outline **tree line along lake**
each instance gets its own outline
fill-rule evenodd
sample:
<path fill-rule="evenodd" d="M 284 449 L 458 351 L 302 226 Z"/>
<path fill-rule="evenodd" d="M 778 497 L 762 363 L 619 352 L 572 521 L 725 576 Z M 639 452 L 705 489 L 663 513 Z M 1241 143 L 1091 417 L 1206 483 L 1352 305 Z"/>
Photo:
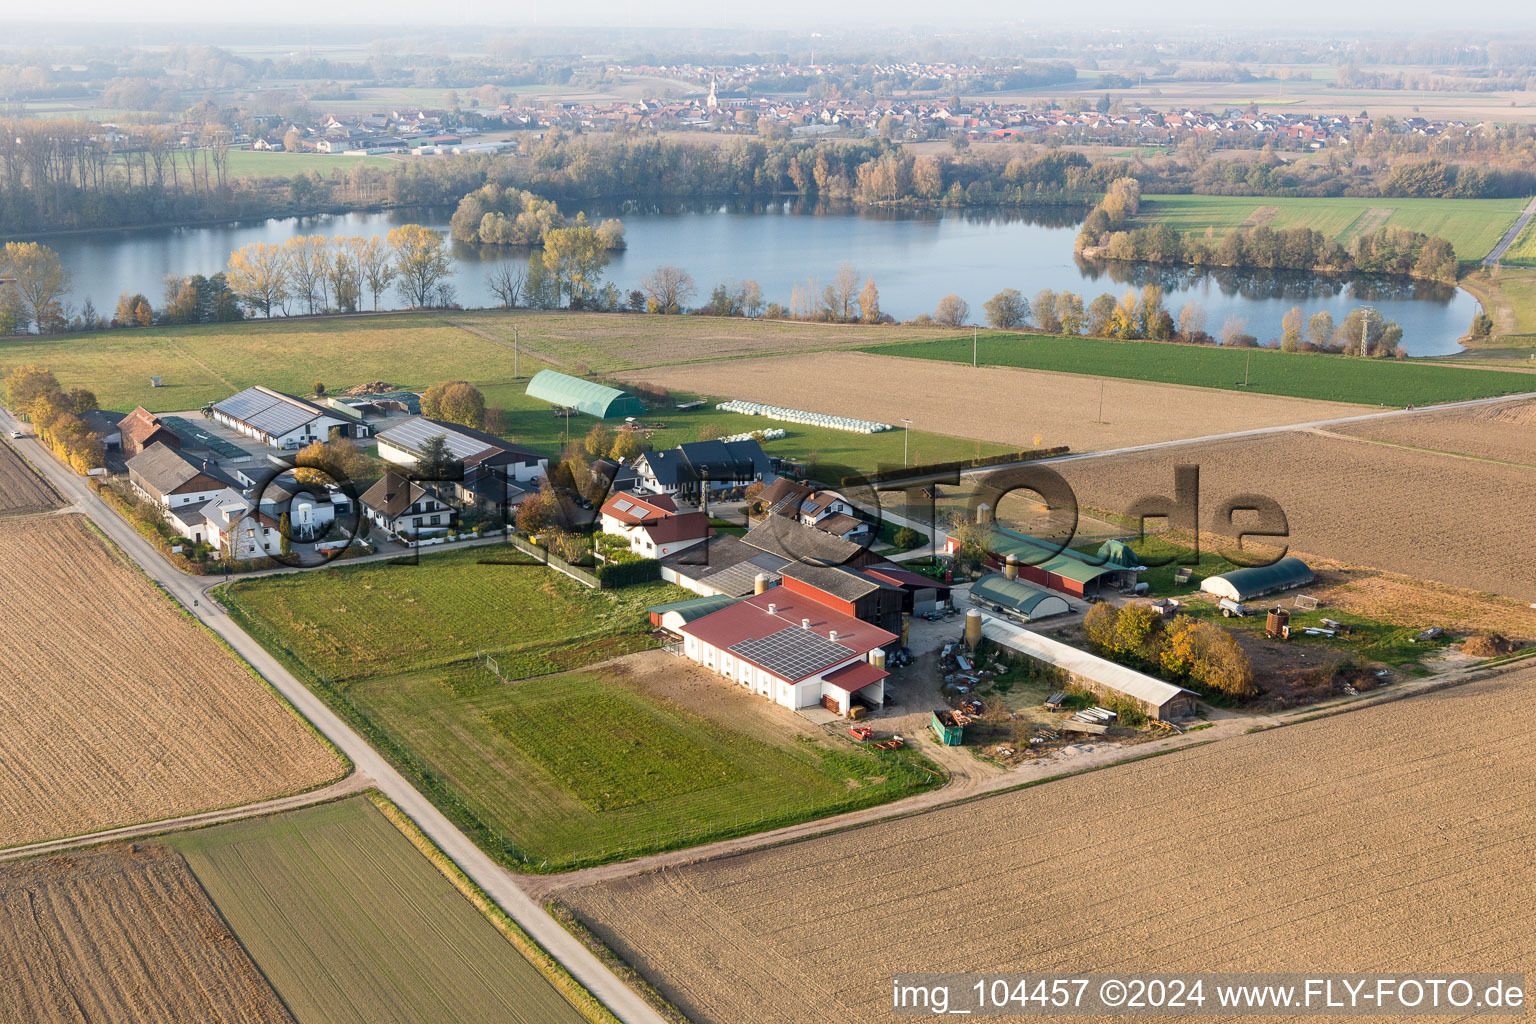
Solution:
<path fill-rule="evenodd" d="M 687 270 L 697 283 L 694 303 L 702 303 L 716 283 L 757 280 L 766 301 L 789 305 L 794 289 L 827 284 L 845 261 L 876 281 L 883 310 L 901 320 L 932 312 L 941 298 L 953 292 L 969 303 L 973 321 L 982 322 L 982 303 L 1003 288 L 1016 288 L 1028 297 L 1045 288 L 1078 292 L 1086 302 L 1104 291 L 1116 296 L 1151 282 L 1164 288 L 1166 307 L 1176 316 L 1185 302 L 1198 302 L 1206 311 L 1206 330 L 1216 335 L 1229 317 L 1242 318 L 1261 344 L 1279 336 L 1283 313 L 1298 304 L 1308 316 L 1326 309 L 1337 323 L 1358 306 L 1369 305 L 1404 328 L 1403 345 L 1412 356 L 1454 354 L 1479 306 L 1471 294 L 1434 282 L 1285 272 L 1082 262 L 1073 256 L 1073 241 L 1082 213 L 1075 209 L 991 210 L 914 210 L 806 208 L 792 202 L 747 206 L 716 204 L 670 208 L 594 205 L 585 209 L 591 220 L 619 216 L 626 227 L 627 249 L 615 253 L 604 275 L 626 293 L 657 265 L 672 264 Z M 446 232 L 452 209 L 420 208 L 267 220 L 247 223 L 77 233 L 47 238 L 73 276 L 71 300 L 77 308 L 88 298 L 108 315 L 121 293 L 142 292 L 158 308 L 167 275 L 212 274 L 224 269 L 230 251 L 252 242 L 278 243 L 298 234 L 381 236 L 402 223 L 419 223 Z M 451 243 L 456 260 L 452 282 L 457 302 L 469 308 L 498 304 L 486 277 L 501 261 L 527 262 L 528 249 Z"/>

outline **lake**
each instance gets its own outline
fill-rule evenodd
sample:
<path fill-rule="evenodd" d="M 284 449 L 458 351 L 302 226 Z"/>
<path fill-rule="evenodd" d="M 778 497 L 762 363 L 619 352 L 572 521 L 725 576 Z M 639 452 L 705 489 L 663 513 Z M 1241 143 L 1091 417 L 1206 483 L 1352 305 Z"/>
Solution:
<path fill-rule="evenodd" d="M 1002 288 L 1013 287 L 1031 297 L 1041 288 L 1079 292 L 1087 302 L 1102 291 L 1117 295 L 1152 280 L 1165 288 L 1165 305 L 1175 315 L 1187 301 L 1199 302 L 1207 312 L 1207 330 L 1216 335 L 1229 317 L 1239 317 L 1261 342 L 1279 336 L 1281 316 L 1294 304 L 1310 314 L 1327 309 L 1338 322 L 1353 308 L 1369 304 L 1404 328 L 1404 345 L 1413 356 L 1453 354 L 1479 307 L 1473 296 L 1447 285 L 1389 279 L 1331 277 L 1285 272 L 1214 270 L 1079 262 L 1072 253 L 1079 213 L 1067 210 L 1008 210 L 878 211 L 807 209 L 793 202 L 751 206 L 714 205 L 679 208 L 592 207 L 589 218 L 620 216 L 627 229 L 628 249 L 615 255 L 604 277 L 628 292 L 654 267 L 673 263 L 689 271 L 697 283 L 696 304 L 718 283 L 756 279 L 767 300 L 788 304 L 794 288 L 814 278 L 819 290 L 845 260 L 876 279 L 884 311 L 904 320 L 933 310 L 942 296 L 955 292 L 970 304 L 973 320 L 982 321 L 982 304 Z M 251 242 L 279 242 L 296 234 L 381 235 L 400 223 L 418 222 L 447 232 L 449 209 L 419 209 L 284 219 L 234 225 L 145 229 L 69 235 L 47 239 L 73 274 L 73 303 L 91 298 L 99 311 L 110 312 L 120 292 L 143 292 L 158 308 L 166 274 L 214 273 L 225 267 L 229 251 Z M 496 305 L 485 276 L 501 260 L 527 261 L 528 251 L 456 244 L 455 293 L 463 306 Z"/>

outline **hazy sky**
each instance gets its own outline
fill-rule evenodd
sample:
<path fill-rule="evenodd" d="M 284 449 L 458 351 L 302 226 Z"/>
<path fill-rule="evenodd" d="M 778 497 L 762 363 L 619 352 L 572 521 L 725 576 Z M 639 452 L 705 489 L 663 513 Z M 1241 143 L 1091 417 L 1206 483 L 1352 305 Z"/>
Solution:
<path fill-rule="evenodd" d="M 835 5 L 819 0 L 756 0 L 750 4 L 696 0 L 548 0 L 441 0 L 425 5 L 417 0 L 264 0 L 258 7 L 264 28 L 275 21 L 320 23 L 357 22 L 360 36 L 372 39 L 376 25 L 435 21 L 503 27 L 520 25 L 697 26 L 757 25 L 815 30 L 816 26 L 934 25 L 937 20 L 966 23 L 967 28 L 987 23 L 1070 25 L 1084 30 L 1121 23 L 1127 18 L 1173 28 L 1183 24 L 1265 23 L 1290 32 L 1316 32 L 1344 26 L 1399 30 L 1414 24 L 1460 24 L 1470 31 L 1498 31 L 1513 25 L 1536 25 L 1536 5 L 1526 0 L 1484 0 L 1469 8 L 1426 0 L 1290 0 L 1281 7 L 1220 0 L 1176 0 L 1149 4 L 1142 0 L 1102 0 L 1077 8 L 1032 0 L 1016 3 L 976 0 L 849 0 Z M 129 13 L 136 20 L 234 23 L 230 9 L 201 0 L 141 0 L 127 7 L 118 0 L 54 0 L 27 13 L 33 16 L 120 22 Z"/>

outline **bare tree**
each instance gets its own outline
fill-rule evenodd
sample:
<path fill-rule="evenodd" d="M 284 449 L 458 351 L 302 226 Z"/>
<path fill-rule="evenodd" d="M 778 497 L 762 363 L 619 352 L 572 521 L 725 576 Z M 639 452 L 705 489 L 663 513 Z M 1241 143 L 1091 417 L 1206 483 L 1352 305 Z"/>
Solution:
<path fill-rule="evenodd" d="M 764 299 L 762 289 L 758 282 L 750 278 L 742 281 L 738 295 L 738 301 L 743 314 L 748 317 L 756 317 L 761 314 L 764 306 Z"/>
<path fill-rule="evenodd" d="M 374 310 L 378 311 L 379 297 L 391 284 L 395 275 L 393 252 L 385 240 L 377 236 L 371 236 L 361 241 L 358 247 L 358 263 L 362 278 L 372 296 Z"/>
<path fill-rule="evenodd" d="M 1187 340 L 1204 330 L 1206 323 L 1206 313 L 1201 303 L 1190 301 L 1181 308 L 1178 319 L 1179 333 Z"/>
<path fill-rule="evenodd" d="M 681 268 L 671 265 L 662 265 L 641 278 L 640 287 L 647 295 L 651 311 L 666 314 L 681 313 L 694 294 L 696 287 L 691 275 Z"/>
<path fill-rule="evenodd" d="M 487 285 L 500 302 L 502 308 L 515 308 L 522 296 L 526 277 L 526 267 L 509 262 L 503 262 L 495 269 L 486 275 Z"/>
<path fill-rule="evenodd" d="M 936 321 L 947 326 L 955 327 L 962 326 L 968 318 L 970 312 L 968 304 L 956 294 L 951 294 L 944 297 L 939 301 L 934 317 Z"/>
<path fill-rule="evenodd" d="M 851 320 L 860 290 L 859 272 L 851 263 L 845 262 L 840 265 L 832 282 L 826 286 L 823 298 L 823 303 L 829 318 L 845 323 Z"/>

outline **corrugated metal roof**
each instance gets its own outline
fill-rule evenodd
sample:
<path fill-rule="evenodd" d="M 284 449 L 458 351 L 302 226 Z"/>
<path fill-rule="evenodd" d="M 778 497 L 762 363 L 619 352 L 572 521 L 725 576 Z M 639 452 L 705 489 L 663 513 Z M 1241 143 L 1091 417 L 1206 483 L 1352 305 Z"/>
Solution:
<path fill-rule="evenodd" d="M 1002 560 L 1012 553 L 1020 564 L 1028 565 L 1064 578 L 1086 584 L 1105 574 L 1117 570 L 1115 566 L 1089 564 L 1084 557 L 1068 549 L 1056 550 L 1058 545 L 1002 527 L 994 526 L 988 535 L 987 549 Z"/>
<path fill-rule="evenodd" d="M 258 385 L 240 392 L 221 402 L 214 404 L 213 408 L 229 417 L 275 437 L 280 437 L 317 418 L 336 414 L 303 400 Z"/>
<path fill-rule="evenodd" d="M 1183 694 L 1194 694 L 1191 690 L 1173 685 L 991 616 L 984 615 L 982 633 L 989 639 L 1070 673 L 1085 678 L 1159 708 Z"/>
<path fill-rule="evenodd" d="M 972 584 L 970 591 L 973 600 L 977 599 L 1012 610 L 1017 613 L 1033 618 L 1037 610 L 1043 613 L 1063 614 L 1070 611 L 1070 605 L 1058 595 L 1020 580 L 1009 580 L 1001 574 L 989 574 Z M 1041 604 L 1048 601 L 1060 604 L 1059 610 L 1049 607 L 1041 608 Z"/>
<path fill-rule="evenodd" d="M 546 369 L 534 375 L 526 389 L 526 395 L 564 407 L 568 407 L 599 418 L 618 418 L 644 415 L 645 409 L 639 399 L 626 392 L 577 377 Z"/>
<path fill-rule="evenodd" d="M 1240 569 L 1206 579 L 1201 583 L 1201 589 L 1242 600 L 1285 589 L 1310 584 L 1315 578 L 1314 573 L 1304 562 L 1293 556 L 1287 556 L 1270 565 Z M 1220 587 L 1223 582 L 1230 589 L 1230 593 Z"/>
<path fill-rule="evenodd" d="M 730 606 L 741 598 L 728 595 L 715 595 L 695 598 L 648 608 L 648 612 L 659 617 L 672 613 L 677 613 L 685 624 Z"/>

